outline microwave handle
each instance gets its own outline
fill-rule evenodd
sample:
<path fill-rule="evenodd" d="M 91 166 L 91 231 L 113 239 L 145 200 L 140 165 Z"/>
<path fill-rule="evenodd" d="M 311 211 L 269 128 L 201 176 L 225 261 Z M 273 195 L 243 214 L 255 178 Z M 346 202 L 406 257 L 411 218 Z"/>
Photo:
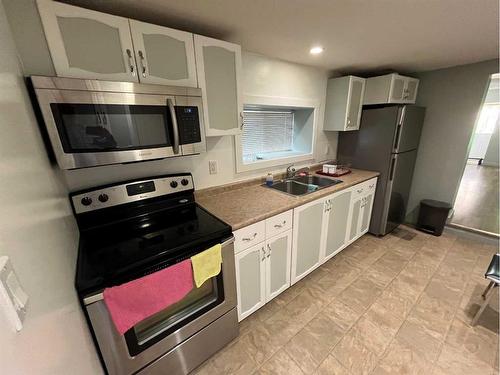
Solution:
<path fill-rule="evenodd" d="M 173 100 L 169 98 L 168 100 L 167 98 L 167 105 L 169 109 L 172 121 L 173 129 L 173 150 L 174 154 L 179 154 L 179 132 L 177 120 L 176 116 L 175 111 Z"/>

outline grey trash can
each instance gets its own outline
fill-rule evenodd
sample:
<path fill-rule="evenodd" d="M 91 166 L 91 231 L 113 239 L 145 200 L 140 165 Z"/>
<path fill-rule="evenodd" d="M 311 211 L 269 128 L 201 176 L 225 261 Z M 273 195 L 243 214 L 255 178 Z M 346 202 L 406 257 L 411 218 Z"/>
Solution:
<path fill-rule="evenodd" d="M 450 203 L 435 200 L 425 199 L 420 202 L 420 207 L 417 228 L 418 229 L 425 232 L 430 233 L 436 236 L 440 236 L 444 229 L 449 212 L 452 207 Z"/>

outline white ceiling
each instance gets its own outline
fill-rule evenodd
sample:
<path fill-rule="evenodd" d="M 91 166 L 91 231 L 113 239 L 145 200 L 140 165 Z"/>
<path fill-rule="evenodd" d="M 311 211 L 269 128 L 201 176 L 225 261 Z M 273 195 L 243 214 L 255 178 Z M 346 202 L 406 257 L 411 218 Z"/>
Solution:
<path fill-rule="evenodd" d="M 214 37 L 241 44 L 243 49 L 290 61 L 343 72 L 364 72 L 390 70 L 405 72 L 428 70 L 486 60 L 498 57 L 499 0 L 105 0 L 62 0 L 68 3 Z M 316 56 L 309 55 L 310 46 L 321 44 L 325 49 L 323 54 Z"/>

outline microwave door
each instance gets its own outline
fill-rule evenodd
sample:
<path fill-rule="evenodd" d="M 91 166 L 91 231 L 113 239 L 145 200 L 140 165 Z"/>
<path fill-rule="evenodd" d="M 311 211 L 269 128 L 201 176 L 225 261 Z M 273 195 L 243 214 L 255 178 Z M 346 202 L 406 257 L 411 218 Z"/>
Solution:
<path fill-rule="evenodd" d="M 175 136 L 173 129 L 173 117 L 166 103 L 168 99 L 175 100 L 174 96 L 121 93 L 41 89 L 36 93 L 58 164 L 63 169 L 70 169 L 165 158 L 180 155 L 182 151 L 174 152 Z"/>

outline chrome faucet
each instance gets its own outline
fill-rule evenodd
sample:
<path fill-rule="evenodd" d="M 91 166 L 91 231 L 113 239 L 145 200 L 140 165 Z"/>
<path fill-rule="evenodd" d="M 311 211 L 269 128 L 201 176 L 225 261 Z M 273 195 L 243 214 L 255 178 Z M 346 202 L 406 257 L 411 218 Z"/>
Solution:
<path fill-rule="evenodd" d="M 309 175 L 310 169 L 309 167 L 304 167 L 297 170 L 295 169 L 293 164 L 289 166 L 288 166 L 286 170 L 286 179 L 290 179 L 294 177 L 298 174 L 304 172 L 308 173 Z"/>

